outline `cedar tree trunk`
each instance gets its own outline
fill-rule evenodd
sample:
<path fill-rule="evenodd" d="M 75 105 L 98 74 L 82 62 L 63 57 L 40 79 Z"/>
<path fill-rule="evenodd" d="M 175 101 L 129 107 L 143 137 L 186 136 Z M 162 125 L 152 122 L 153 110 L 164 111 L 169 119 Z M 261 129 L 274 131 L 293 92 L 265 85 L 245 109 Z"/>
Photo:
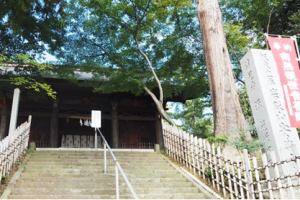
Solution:
<path fill-rule="evenodd" d="M 245 127 L 246 123 L 238 98 L 233 72 L 227 46 L 223 28 L 221 11 L 217 0 L 197 0 L 197 9 L 201 32 L 204 46 L 207 69 L 209 80 L 210 89 L 213 108 L 214 124 L 214 136 L 219 137 L 220 135 L 225 134 L 230 138 L 238 136 L 237 129 Z M 247 139 L 250 139 L 250 133 L 247 133 Z"/>

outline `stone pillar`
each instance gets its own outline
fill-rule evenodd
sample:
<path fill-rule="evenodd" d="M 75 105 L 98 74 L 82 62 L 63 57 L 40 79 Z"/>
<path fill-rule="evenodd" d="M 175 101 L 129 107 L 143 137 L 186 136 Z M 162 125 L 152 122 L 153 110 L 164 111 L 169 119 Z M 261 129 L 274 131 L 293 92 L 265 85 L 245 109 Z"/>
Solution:
<path fill-rule="evenodd" d="M 20 93 L 20 89 L 19 88 L 15 88 L 17 89 L 14 89 L 13 100 L 11 111 L 10 121 L 9 130 L 9 134 L 15 130 L 17 125 L 18 112 L 19 106 Z"/>
<path fill-rule="evenodd" d="M 111 112 L 112 118 L 112 144 L 112 148 L 118 148 L 119 139 L 118 122 L 117 104 L 116 102 L 112 102 L 112 114 Z"/>
<path fill-rule="evenodd" d="M 58 104 L 58 100 L 53 100 L 53 106 L 51 120 L 50 133 L 50 137 L 51 147 L 56 147 L 54 148 L 58 147 L 58 117 L 59 113 Z"/>
<path fill-rule="evenodd" d="M 155 126 L 156 130 L 156 136 L 157 144 L 159 144 L 160 148 L 160 149 L 164 149 L 163 131 L 162 126 L 162 119 L 159 113 L 157 111 L 155 116 L 156 116 Z"/>
<path fill-rule="evenodd" d="M 4 138 L 6 135 L 7 126 L 8 118 L 7 105 L 5 97 L 4 100 L 4 104 L 2 108 L 1 115 L 0 133 L 0 140 L 4 139 Z"/>
<path fill-rule="evenodd" d="M 241 61 L 242 68 L 246 84 L 252 110 L 259 139 L 264 142 L 266 152 L 274 151 L 278 161 L 282 160 L 281 153 L 285 154 L 284 158 L 288 159 L 295 154 L 293 147 L 299 148 L 300 143 L 296 128 L 291 128 L 284 100 L 284 96 L 279 77 L 276 64 L 271 51 L 267 50 L 263 50 L 251 49 L 243 58 Z M 289 168 L 290 172 L 295 172 L 295 166 L 289 163 Z M 269 162 L 271 159 L 269 156 Z"/>

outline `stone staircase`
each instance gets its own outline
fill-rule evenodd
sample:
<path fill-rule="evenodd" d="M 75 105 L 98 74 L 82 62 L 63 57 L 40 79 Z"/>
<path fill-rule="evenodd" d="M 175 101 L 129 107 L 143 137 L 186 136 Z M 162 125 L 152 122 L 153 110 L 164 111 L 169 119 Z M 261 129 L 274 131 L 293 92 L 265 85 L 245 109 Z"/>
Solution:
<path fill-rule="evenodd" d="M 113 161 L 109 153 L 107 151 L 107 173 L 104 175 L 103 151 L 47 151 L 46 150 L 33 152 L 20 177 L 8 197 L 10 199 L 116 199 L 115 182 L 115 169 Z M 163 157 L 156 153 L 152 152 L 114 152 L 115 155 L 140 199 L 206 199 L 208 196 L 201 192 L 199 188 L 197 187 L 180 173 L 168 162 Z M 121 174 L 119 172 L 120 190 L 120 199 L 131 199 L 133 198 Z"/>

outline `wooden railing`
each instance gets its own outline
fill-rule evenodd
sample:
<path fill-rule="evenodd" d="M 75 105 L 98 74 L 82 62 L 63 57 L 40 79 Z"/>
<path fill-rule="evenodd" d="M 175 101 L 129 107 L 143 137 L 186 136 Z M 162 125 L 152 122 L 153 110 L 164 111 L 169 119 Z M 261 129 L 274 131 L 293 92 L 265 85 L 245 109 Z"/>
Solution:
<path fill-rule="evenodd" d="M 35 147 L 40 148 L 52 147 L 51 146 L 51 142 L 49 141 L 28 141 L 30 142 L 28 143 L 33 142 L 35 143 Z"/>
<path fill-rule="evenodd" d="M 24 153 L 26 150 L 28 146 L 28 142 L 31 123 L 31 116 L 29 116 L 28 121 L 20 125 L 17 129 L 12 132 L 0 142 L 0 177 L 2 177 L 9 174 L 10 172 L 13 168 L 16 162 L 18 162 L 20 158 Z"/>
<path fill-rule="evenodd" d="M 233 158 L 232 154 L 227 152 L 219 147 L 215 148 L 214 144 L 211 144 L 205 140 L 189 134 L 174 127 L 164 124 L 163 127 L 164 144 L 168 155 L 174 160 L 183 164 L 194 173 L 222 193 L 224 197 L 234 199 L 252 199 L 257 198 L 264 199 L 282 199 L 295 197 L 295 188 L 299 194 L 300 186 L 299 180 L 300 170 L 300 158 L 295 147 L 295 154 L 288 158 L 281 159 L 281 161 L 277 161 L 274 151 L 268 154 L 268 160 L 266 154 L 262 154 L 260 165 L 257 158 L 249 156 L 247 150 L 243 150 L 243 155 L 239 157 Z M 291 166 L 294 166 L 294 172 L 286 170 Z"/>
<path fill-rule="evenodd" d="M 124 142 L 120 142 L 122 143 L 119 143 L 119 148 L 125 148 L 140 149 L 154 149 L 154 145 L 156 144 L 152 143 L 145 143 L 141 142 L 137 143 Z"/>

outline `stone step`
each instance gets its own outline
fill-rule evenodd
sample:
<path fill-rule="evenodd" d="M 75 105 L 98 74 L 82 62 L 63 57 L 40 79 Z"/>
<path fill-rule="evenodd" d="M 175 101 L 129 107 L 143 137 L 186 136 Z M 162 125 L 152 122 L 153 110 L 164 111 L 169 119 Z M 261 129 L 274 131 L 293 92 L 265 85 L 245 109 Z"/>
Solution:
<path fill-rule="evenodd" d="M 104 168 L 104 164 L 102 165 L 92 165 L 94 166 L 88 165 L 35 165 L 37 166 L 30 165 L 26 165 L 29 167 L 26 169 L 35 169 L 39 170 L 44 169 L 102 169 Z M 129 165 L 122 163 L 121 167 L 125 170 L 129 169 L 130 170 L 142 169 L 147 170 L 145 169 L 152 170 L 157 170 L 155 169 L 162 170 L 172 170 L 175 169 L 170 166 L 172 165 L 164 165 L 160 166 L 158 165 L 154 166 L 148 165 L 143 165 L 135 166 Z M 113 163 L 109 164 L 107 164 L 107 169 L 112 168 L 114 168 L 115 164 Z"/>
<path fill-rule="evenodd" d="M 65 161 L 59 162 L 46 162 L 40 163 L 42 162 L 34 161 L 36 162 L 31 162 L 27 164 L 27 167 L 42 166 L 51 166 L 55 165 L 62 166 L 67 166 L 71 165 L 78 166 L 104 166 L 104 162 L 92 162 L 94 161 L 87 162 L 89 161 L 83 162 L 79 161 L 75 162 L 69 162 Z M 122 167 L 129 166 L 145 166 L 143 165 L 150 166 L 157 166 L 155 167 L 162 166 L 167 166 L 165 165 L 171 166 L 167 163 L 147 163 L 129 162 L 119 162 Z M 115 164 L 113 163 L 108 163 L 108 165 L 112 166 Z"/>
<path fill-rule="evenodd" d="M 10 195 L 8 199 L 116 199 L 116 195 L 77 195 L 79 194 L 73 195 L 34 195 L 22 195 L 16 194 L 14 195 Z M 123 199 L 131 199 L 133 198 L 132 195 L 120 195 L 120 198 Z"/>
<path fill-rule="evenodd" d="M 61 152 L 49 153 L 47 153 L 35 152 L 31 155 L 35 157 L 52 156 L 93 156 L 97 157 L 99 156 L 103 157 L 104 153 L 103 152 L 99 152 L 95 153 L 96 152 L 88 152 L 70 153 L 62 151 Z M 129 154 L 127 151 L 126 153 L 114 152 L 114 154 L 117 158 L 118 156 L 123 157 L 147 157 L 151 158 L 155 157 L 159 157 L 159 155 L 155 153 L 135 153 Z M 107 150 L 107 157 L 111 157 L 111 155 Z"/>
<path fill-rule="evenodd" d="M 37 188 L 16 188 L 12 191 L 12 195 L 16 194 L 21 195 L 28 195 L 32 194 L 41 195 L 48 195 L 56 194 L 58 195 L 67 194 L 74 195 L 72 194 L 91 195 L 112 195 L 116 194 L 116 190 L 114 186 L 109 188 L 107 187 L 103 188 L 99 187 L 93 188 L 63 188 L 59 187 L 47 188 L 39 187 Z M 169 187 L 159 187 L 147 188 L 135 187 L 134 189 L 137 195 L 138 194 L 164 194 L 168 193 L 172 194 L 179 193 L 183 194 L 184 193 L 198 193 L 198 189 L 194 187 L 179 187 L 174 190 L 173 188 Z M 120 190 L 120 194 L 130 194 L 130 190 L 126 187 L 124 186 L 119 188 Z"/>
<path fill-rule="evenodd" d="M 22 178 L 29 177 L 53 177 L 51 178 L 62 177 L 68 178 L 75 177 L 93 177 L 96 175 L 93 173 L 50 173 L 52 172 L 44 173 L 29 173 L 23 172 L 21 175 Z M 161 174 L 153 173 L 150 173 L 146 174 L 126 174 L 128 178 L 145 178 L 149 177 L 154 178 L 170 178 L 176 176 L 180 176 L 180 174 L 178 173 L 169 173 Z M 97 174 L 97 176 L 101 177 L 103 175 L 101 174 Z M 119 178 L 120 177 L 123 175 L 119 174 Z"/>
<path fill-rule="evenodd" d="M 25 173 L 38 173 L 36 174 L 45 173 L 63 173 L 61 174 L 70 173 L 76 173 L 74 174 L 83 173 L 91 173 L 98 174 L 103 173 L 104 170 L 103 167 L 96 169 L 95 168 L 89 169 L 63 169 L 65 168 L 57 169 L 41 169 L 31 168 L 27 168 L 22 172 Z M 179 173 L 174 169 L 163 170 L 161 169 L 123 169 L 125 173 L 134 174 L 138 174 L 136 173 L 143 174 L 150 174 L 148 175 L 155 174 L 160 174 L 158 173 L 165 174 L 173 174 Z M 111 168 L 107 168 L 107 173 L 113 173 L 116 171 L 115 170 L 112 166 Z"/>
<path fill-rule="evenodd" d="M 87 181 L 83 182 L 81 181 L 76 180 L 72 181 L 68 181 L 60 182 L 55 181 L 43 182 L 39 182 L 19 181 L 17 182 L 15 187 L 22 188 L 36 188 L 41 187 L 46 188 L 54 188 L 58 187 L 71 188 L 76 188 L 74 189 L 81 188 L 98 188 L 96 187 L 105 188 L 115 187 L 115 181 L 109 182 L 104 182 L 100 180 L 96 181 Z M 147 188 L 166 187 L 176 187 L 174 188 L 181 187 L 189 187 L 193 186 L 193 184 L 189 182 L 185 181 L 180 181 L 182 182 L 163 182 L 153 183 L 141 182 L 137 183 L 135 182 L 131 183 L 133 186 L 137 186 L 142 187 L 147 186 Z M 126 187 L 126 185 L 125 181 L 121 180 L 120 181 L 120 187 Z"/>
<path fill-rule="evenodd" d="M 43 182 L 54 182 L 52 181 L 59 182 L 66 182 L 66 183 L 75 181 L 84 183 L 85 182 L 102 182 L 107 183 L 110 181 L 114 183 L 115 183 L 115 176 L 114 174 L 109 177 L 103 177 L 99 176 L 95 177 L 96 176 L 88 177 L 85 176 L 81 177 L 68 177 L 68 180 L 64 177 L 55 177 L 55 179 L 52 177 L 29 177 L 31 176 L 25 177 L 23 176 L 18 182 L 22 181 L 31 182 L 38 182 L 36 183 Z M 176 177 L 168 178 L 157 178 L 153 177 L 140 178 L 142 177 L 136 178 L 129 178 L 129 181 L 133 184 L 137 184 L 156 183 L 160 183 L 165 182 L 163 183 L 180 182 L 187 182 L 187 179 L 177 176 Z M 123 178 L 119 178 L 120 182 L 124 181 Z"/>
<path fill-rule="evenodd" d="M 11 195 L 10 194 L 9 199 L 116 199 L 116 195 Z M 205 195 L 201 193 L 187 193 L 183 194 L 149 194 L 144 195 L 142 194 L 137 196 L 141 199 L 206 199 Z M 120 199 L 133 199 L 133 195 L 124 195 L 120 194 Z"/>
<path fill-rule="evenodd" d="M 109 153 L 107 155 L 107 173 L 103 174 L 104 163 L 103 156 L 103 152 L 89 151 L 35 151 L 32 155 L 9 197 L 11 199 L 116 199 L 115 182 L 115 165 Z M 163 158 L 155 153 L 115 152 L 115 155 L 140 199 L 204 199 L 205 197 L 198 189 L 181 174 L 176 170 Z M 125 199 L 133 199 L 133 198 L 120 172 L 119 179 L 120 198 Z"/>

